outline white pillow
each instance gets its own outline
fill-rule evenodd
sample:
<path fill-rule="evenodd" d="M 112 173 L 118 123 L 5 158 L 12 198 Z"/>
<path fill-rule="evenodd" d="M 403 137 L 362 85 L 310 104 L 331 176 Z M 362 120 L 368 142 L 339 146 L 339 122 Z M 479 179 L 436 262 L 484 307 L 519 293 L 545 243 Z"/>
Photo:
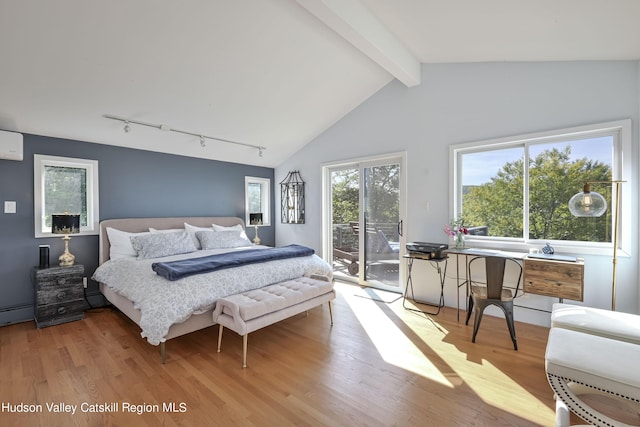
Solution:
<path fill-rule="evenodd" d="M 159 229 L 151 228 L 150 226 L 149 231 L 152 233 L 166 233 L 175 232 L 184 231 L 184 229 Z"/>
<path fill-rule="evenodd" d="M 188 233 L 184 230 L 176 232 L 160 233 L 150 233 L 147 235 L 131 237 L 132 247 L 136 250 L 138 259 L 145 259 L 156 258 L 193 252 L 197 249 Z"/>
<path fill-rule="evenodd" d="M 106 229 L 110 244 L 110 259 L 127 258 L 137 258 L 137 253 L 133 247 L 131 240 L 131 236 L 137 236 L 151 234 L 148 232 L 133 233 L 123 231 L 109 227 L 106 228 Z"/>
<path fill-rule="evenodd" d="M 248 240 L 248 238 L 244 229 L 241 224 L 237 224 L 233 226 L 221 226 L 216 224 L 212 224 L 213 229 L 218 232 L 221 231 L 240 231 L 240 237 Z"/>
<path fill-rule="evenodd" d="M 196 232 L 199 231 L 211 231 L 212 229 L 213 228 L 206 227 L 202 227 L 194 226 L 185 222 L 184 224 L 185 228 L 185 229 L 189 234 L 193 241 L 197 249 L 201 249 L 201 245 L 200 242 L 196 236 Z"/>

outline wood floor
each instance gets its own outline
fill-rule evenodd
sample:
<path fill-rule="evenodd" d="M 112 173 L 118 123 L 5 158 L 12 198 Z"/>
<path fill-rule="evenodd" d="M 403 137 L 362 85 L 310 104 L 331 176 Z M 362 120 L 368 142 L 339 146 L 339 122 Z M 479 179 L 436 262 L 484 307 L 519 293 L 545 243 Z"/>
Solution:
<path fill-rule="evenodd" d="M 456 310 L 448 308 L 433 317 L 404 310 L 401 299 L 389 304 L 362 297 L 368 294 L 356 286 L 336 283 L 338 295 L 333 307 L 334 326 L 330 326 L 327 304 L 249 335 L 248 368 L 241 369 L 242 338 L 226 330 L 220 354 L 216 352 L 217 326 L 167 342 L 167 363 L 162 366 L 158 347 L 152 346 L 139 337 L 139 328 L 120 313 L 110 308 L 87 311 L 83 320 L 37 330 L 32 321 L 0 328 L 0 426 L 138 426 L 142 425 L 279 426 L 503 426 L 554 425 L 554 400 L 544 372 L 544 355 L 548 329 L 532 325 L 516 323 L 519 350 L 514 352 L 504 319 L 485 316 L 476 343 L 471 343 L 472 327 L 456 322 Z M 75 414 L 55 412 L 46 406 L 56 403 L 77 405 Z M 16 412 L 20 404 L 31 405 L 32 413 Z"/>

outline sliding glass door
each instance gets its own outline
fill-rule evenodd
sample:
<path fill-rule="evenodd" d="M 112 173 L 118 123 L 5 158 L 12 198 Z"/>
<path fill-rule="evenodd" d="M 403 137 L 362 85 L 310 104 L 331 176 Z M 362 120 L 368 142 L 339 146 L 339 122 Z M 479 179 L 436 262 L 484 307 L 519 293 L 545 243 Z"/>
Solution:
<path fill-rule="evenodd" d="M 331 200 L 325 228 L 331 234 L 325 241 L 329 247 L 328 255 L 332 259 L 336 278 L 387 290 L 400 291 L 402 265 L 400 248 L 404 241 L 403 237 L 404 175 L 403 169 L 404 157 L 400 155 L 374 159 L 368 159 L 351 163 L 325 167 L 325 200 Z"/>
<path fill-rule="evenodd" d="M 362 186 L 361 191 L 361 215 L 360 250 L 360 259 L 364 260 L 361 275 L 363 281 L 377 287 L 400 289 L 400 239 L 402 232 L 399 208 L 400 204 L 400 190 L 399 186 L 400 170 L 400 164 L 395 162 L 389 163 L 382 161 L 375 163 L 362 164 L 360 169 Z"/>

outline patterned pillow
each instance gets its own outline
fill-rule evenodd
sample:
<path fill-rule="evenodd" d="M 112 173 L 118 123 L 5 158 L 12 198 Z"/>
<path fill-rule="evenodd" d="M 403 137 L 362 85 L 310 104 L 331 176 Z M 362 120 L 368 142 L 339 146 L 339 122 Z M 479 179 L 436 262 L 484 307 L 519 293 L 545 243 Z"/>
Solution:
<path fill-rule="evenodd" d="M 196 235 L 201 245 L 202 249 L 217 249 L 234 248 L 246 246 L 251 246 L 252 242 L 245 237 L 243 237 L 244 231 L 231 230 L 229 231 L 197 231 Z"/>
<path fill-rule="evenodd" d="M 189 234 L 194 242 L 195 245 L 197 249 L 201 249 L 200 241 L 197 238 L 195 234 L 198 231 L 212 230 L 212 228 L 210 227 L 200 227 L 189 224 L 185 222 L 184 224 L 185 228 L 185 229 Z"/>
<path fill-rule="evenodd" d="M 148 259 L 193 252 L 197 249 L 192 239 L 186 231 L 177 231 L 179 232 L 155 233 L 131 237 L 132 245 L 137 254 L 137 259 Z"/>

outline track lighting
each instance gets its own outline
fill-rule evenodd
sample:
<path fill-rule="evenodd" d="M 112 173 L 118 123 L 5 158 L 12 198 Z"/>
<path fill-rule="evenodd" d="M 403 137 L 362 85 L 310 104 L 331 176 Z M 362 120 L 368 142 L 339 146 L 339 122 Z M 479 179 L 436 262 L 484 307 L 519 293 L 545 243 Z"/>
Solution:
<path fill-rule="evenodd" d="M 205 139 L 210 139 L 216 141 L 248 147 L 257 149 L 259 157 L 263 157 L 263 151 L 266 150 L 266 147 L 235 141 L 214 137 L 186 131 L 176 129 L 164 124 L 154 124 L 140 121 L 132 120 L 106 114 L 102 116 L 108 119 L 120 121 L 124 123 L 124 132 L 127 133 L 130 131 L 130 125 L 131 123 L 143 126 L 152 127 L 161 130 L 161 131 L 172 132 L 198 137 L 200 142 L 201 147 L 206 147 Z"/>

